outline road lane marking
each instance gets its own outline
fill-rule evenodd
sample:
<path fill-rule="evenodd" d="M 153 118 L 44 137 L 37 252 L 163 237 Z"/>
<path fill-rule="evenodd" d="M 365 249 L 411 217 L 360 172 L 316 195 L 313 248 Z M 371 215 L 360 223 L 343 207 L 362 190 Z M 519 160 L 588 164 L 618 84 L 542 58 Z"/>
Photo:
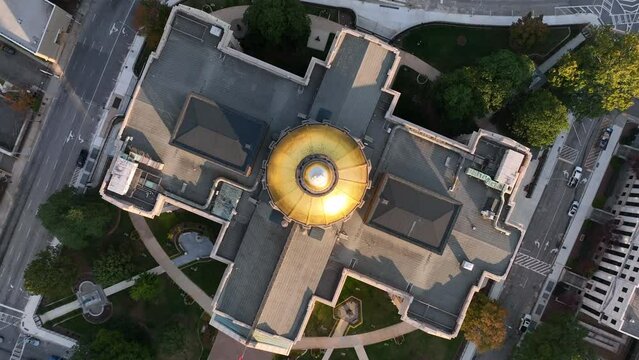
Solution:
<path fill-rule="evenodd" d="M 552 265 L 538 259 L 522 253 L 517 253 L 514 264 L 544 276 L 548 275 L 552 269 Z"/>

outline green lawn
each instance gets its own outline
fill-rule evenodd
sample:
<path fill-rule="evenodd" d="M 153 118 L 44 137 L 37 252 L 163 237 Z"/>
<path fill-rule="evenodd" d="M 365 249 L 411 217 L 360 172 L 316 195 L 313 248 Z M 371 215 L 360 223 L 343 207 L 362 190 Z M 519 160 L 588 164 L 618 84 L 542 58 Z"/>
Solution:
<path fill-rule="evenodd" d="M 227 265 L 221 262 L 210 259 L 211 260 L 198 262 L 190 265 L 188 267 L 182 268 L 182 271 L 197 285 L 209 295 L 213 296 L 217 289 L 221 280 Z"/>
<path fill-rule="evenodd" d="M 106 323 L 99 325 L 92 325 L 85 321 L 79 312 L 73 313 L 63 319 L 59 319 L 54 323 L 48 323 L 46 326 L 81 340 L 90 341 L 100 328 L 118 330 L 124 333 L 126 337 L 148 344 L 155 352 L 155 359 L 200 359 L 202 353 L 205 359 L 209 351 L 212 328 L 207 326 L 207 333 L 202 335 L 205 341 L 203 346 L 198 332 L 202 325 L 208 321 L 201 308 L 196 303 L 186 304 L 181 291 L 166 275 L 161 275 L 163 289 L 162 295 L 152 302 L 146 303 L 133 301 L 125 290 L 110 297 L 113 307 L 113 315 Z M 177 323 L 184 329 L 185 343 L 183 353 L 170 356 L 159 351 L 157 340 L 159 335 L 165 327 Z"/>
<path fill-rule="evenodd" d="M 463 343 L 463 337 L 459 336 L 452 340 L 447 340 L 433 336 L 418 330 L 406 335 L 396 341 L 390 340 L 377 344 L 366 346 L 365 349 L 370 360 L 402 359 L 421 360 L 448 360 L 457 359 L 459 353 Z"/>
<path fill-rule="evenodd" d="M 429 24 L 416 27 L 400 35 L 394 40 L 393 44 L 406 51 L 415 55 L 443 72 L 448 72 L 463 66 L 473 65 L 478 58 L 489 55 L 494 52 L 501 49 L 509 49 L 509 27 L 488 27 L 442 24 Z M 547 52 L 551 51 L 571 36 L 576 35 L 578 27 L 573 31 L 568 27 L 551 27 L 546 41 L 535 48 L 530 52 L 539 55 L 532 57 L 534 61 L 541 62 L 548 56 Z"/>
<path fill-rule="evenodd" d="M 369 332 L 389 326 L 400 322 L 400 316 L 397 309 L 386 292 L 364 283 L 349 277 L 345 283 L 338 302 L 339 303 L 351 296 L 359 298 L 362 302 L 363 323 L 355 328 L 350 328 L 347 332 L 349 335 Z"/>
<path fill-rule="evenodd" d="M 154 235 L 169 257 L 173 257 L 182 253 L 176 246 L 170 237 L 169 232 L 176 226 L 180 224 L 196 224 L 205 226 L 208 229 L 204 235 L 208 236 L 213 243 L 216 239 L 220 229 L 220 225 L 212 221 L 206 219 L 193 213 L 182 210 L 164 213 L 152 219 L 147 219 L 147 222 Z"/>
<path fill-rule="evenodd" d="M 333 308 L 327 305 L 317 302 L 316 302 L 314 306 L 313 312 L 305 329 L 304 336 L 312 337 L 323 336 L 330 336 L 337 321 L 333 317 Z"/>
<path fill-rule="evenodd" d="M 358 360 L 358 356 L 353 348 L 345 348 L 341 349 L 334 349 L 332 354 L 330 358 L 330 360 Z M 400 358 L 394 357 L 390 357 L 386 359 L 402 359 Z"/>

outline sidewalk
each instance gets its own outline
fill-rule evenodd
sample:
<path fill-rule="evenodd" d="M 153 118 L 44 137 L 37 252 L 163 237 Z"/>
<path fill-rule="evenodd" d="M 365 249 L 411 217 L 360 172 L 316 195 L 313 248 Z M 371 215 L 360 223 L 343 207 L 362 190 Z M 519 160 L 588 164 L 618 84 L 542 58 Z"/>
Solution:
<path fill-rule="evenodd" d="M 317 349 L 340 348 L 347 348 L 359 346 L 363 346 L 377 343 L 407 334 L 418 329 L 405 322 L 400 323 L 381 329 L 362 334 L 336 337 L 304 337 L 299 341 L 293 345 L 293 349 Z"/>
<path fill-rule="evenodd" d="M 533 321 L 539 322 L 547 304 L 566 264 L 584 222 L 588 217 L 592 209 L 591 205 L 593 201 L 608 165 L 617 147 L 623 128 L 623 124 L 618 124 L 617 117 L 613 126 L 613 132 L 610 138 L 608 147 L 601 153 L 595 168 L 591 174 L 590 179 L 580 201 L 581 205 L 569 225 L 563 240 L 562 246 L 558 253 L 551 272 L 545 282 L 533 310 L 532 317 Z"/>
<path fill-rule="evenodd" d="M 445 13 L 405 7 L 401 3 L 388 1 L 389 5 L 362 1 L 342 0 L 304 0 L 307 2 L 322 5 L 346 8 L 354 11 L 356 15 L 356 21 L 357 27 L 386 39 L 392 39 L 403 31 L 420 24 L 437 22 L 479 25 L 486 25 L 509 26 L 519 18 L 519 16 L 499 16 Z M 544 22 L 550 25 L 560 25 L 589 23 L 599 25 L 600 23 L 597 16 L 593 14 L 576 14 L 572 15 L 544 16 Z"/>
<path fill-rule="evenodd" d="M 24 333 L 44 341 L 57 344 L 70 349 L 77 345 L 76 340 L 41 327 L 35 322 L 34 315 L 41 300 L 41 296 L 31 296 L 28 301 L 26 306 L 24 315 L 20 325 L 20 329 Z"/>

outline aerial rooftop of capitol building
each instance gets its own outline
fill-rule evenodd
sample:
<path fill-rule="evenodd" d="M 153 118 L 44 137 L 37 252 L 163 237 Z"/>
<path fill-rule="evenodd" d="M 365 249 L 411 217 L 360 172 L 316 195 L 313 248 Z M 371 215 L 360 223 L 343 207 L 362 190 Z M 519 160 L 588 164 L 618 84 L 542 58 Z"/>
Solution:
<path fill-rule="evenodd" d="M 530 158 L 529 149 L 508 138 L 481 130 L 456 142 L 392 115 L 400 94 L 390 88 L 400 63 L 399 51 L 374 37 L 346 29 L 337 35 L 326 62 L 314 59 L 303 79 L 238 51 L 228 24 L 206 13 L 180 5 L 174 9 L 157 52 L 149 59 L 122 126 L 117 158 L 113 162 L 101 190 L 104 199 L 124 209 L 152 218 L 169 206 L 182 208 L 223 224 L 210 257 L 229 264 L 213 301 L 211 324 L 224 333 L 255 348 L 286 354 L 301 336 L 316 301 L 334 306 L 346 278 L 350 276 L 391 293 L 403 320 L 428 333 L 447 338 L 456 337 L 472 296 L 488 279 L 499 280 L 507 274 L 522 232 L 507 221 Z"/>

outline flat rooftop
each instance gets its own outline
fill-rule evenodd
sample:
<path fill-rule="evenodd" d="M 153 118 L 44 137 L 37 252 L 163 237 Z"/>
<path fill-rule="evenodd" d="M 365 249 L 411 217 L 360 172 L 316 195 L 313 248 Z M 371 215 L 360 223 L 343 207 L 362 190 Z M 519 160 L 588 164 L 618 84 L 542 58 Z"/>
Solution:
<path fill-rule="evenodd" d="M 630 334 L 635 337 L 639 336 L 639 298 L 638 294 L 639 292 L 639 288 L 635 288 L 631 298 L 625 311 L 623 319 L 624 321 L 621 327 L 621 331 Z"/>
<path fill-rule="evenodd" d="M 163 189 L 195 203 L 205 203 L 215 178 L 225 177 L 245 185 L 252 184 L 260 172 L 254 171 L 248 176 L 244 176 L 205 157 L 171 144 L 170 140 L 175 129 L 188 93 L 194 92 L 228 109 L 241 110 L 243 115 L 261 121 L 268 127 L 263 144 L 256 150 L 254 163 L 259 164 L 265 158 L 267 146 L 272 137 L 285 128 L 299 124 L 298 114 L 308 112 L 325 70 L 318 66 L 312 74 L 309 85 L 301 91 L 299 85 L 232 56 L 228 56 L 216 48 L 221 38 L 208 33 L 211 26 L 182 12 L 178 12 L 172 24 L 172 28 L 158 58 L 151 62 L 140 86 L 139 92 L 132 102 L 126 126 L 123 130 L 122 138 L 133 137 L 130 146 L 147 154 L 154 160 L 164 164 L 161 174 Z"/>
<path fill-rule="evenodd" d="M 5 37 L 19 44 L 29 50 L 33 52 L 37 51 L 48 23 L 49 19 L 55 6 L 44 0 L 0 0 L 0 34 Z"/>

